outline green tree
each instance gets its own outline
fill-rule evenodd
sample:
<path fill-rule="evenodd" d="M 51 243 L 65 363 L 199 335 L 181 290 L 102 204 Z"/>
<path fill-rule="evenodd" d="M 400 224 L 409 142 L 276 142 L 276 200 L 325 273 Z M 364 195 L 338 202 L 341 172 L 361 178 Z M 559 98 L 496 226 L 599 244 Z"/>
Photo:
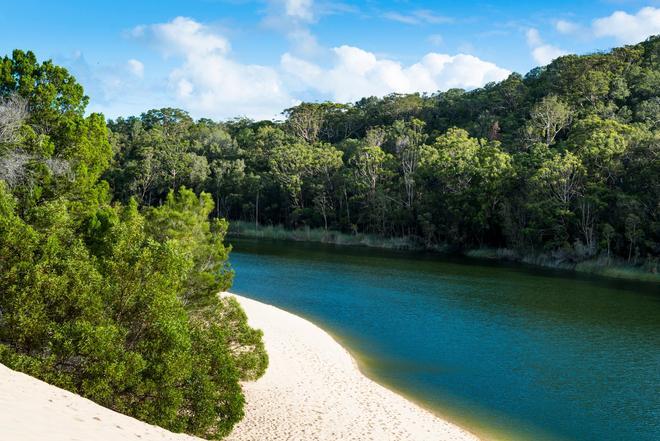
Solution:
<path fill-rule="evenodd" d="M 370 229 L 383 232 L 385 228 L 385 219 L 386 199 L 385 182 L 390 173 L 388 163 L 392 161 L 392 157 L 383 151 L 379 146 L 366 144 L 361 146 L 349 160 L 352 172 L 351 183 L 355 190 L 356 196 L 363 206 L 364 214 Z"/>
<path fill-rule="evenodd" d="M 176 193 L 171 190 L 162 206 L 149 208 L 147 214 L 148 223 L 147 228 L 149 235 L 159 242 L 175 241 L 193 263 L 186 278 L 187 283 L 183 292 L 180 296 L 183 304 L 190 308 L 214 302 L 218 292 L 228 289 L 231 285 L 233 274 L 227 262 L 230 248 L 224 246 L 223 242 L 229 223 L 223 219 L 214 219 L 211 223 L 208 219 L 213 209 L 213 201 L 210 194 L 202 192 L 198 198 L 193 191 L 183 187 Z"/>
<path fill-rule="evenodd" d="M 553 144 L 558 134 L 567 127 L 571 123 L 572 115 L 571 109 L 554 95 L 550 95 L 545 97 L 533 107 L 530 114 L 531 118 L 527 130 L 528 134 L 532 142 L 543 142 L 548 146 Z"/>
<path fill-rule="evenodd" d="M 553 233 L 553 244 L 562 245 L 568 241 L 569 227 L 574 214 L 571 209 L 574 201 L 583 194 L 584 186 L 584 167 L 580 159 L 569 151 L 564 154 L 555 154 L 543 163 L 532 179 L 533 191 L 536 197 L 531 205 L 540 211 L 538 215 L 543 225 L 549 225 Z"/>

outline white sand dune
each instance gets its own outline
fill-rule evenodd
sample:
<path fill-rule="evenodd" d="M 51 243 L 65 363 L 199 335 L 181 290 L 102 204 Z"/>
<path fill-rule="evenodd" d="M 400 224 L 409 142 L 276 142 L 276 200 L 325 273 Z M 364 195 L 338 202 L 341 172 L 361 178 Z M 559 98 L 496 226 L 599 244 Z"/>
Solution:
<path fill-rule="evenodd" d="M 349 353 L 323 330 L 306 320 L 275 307 L 236 295 L 246 312 L 252 326 L 263 330 L 266 347 L 270 358 L 269 368 L 261 379 L 244 385 L 247 404 L 245 417 L 236 427 L 228 439 L 234 441 L 268 440 L 325 441 L 371 440 L 384 441 L 391 440 L 432 441 L 477 440 L 475 436 L 425 410 L 364 376 Z"/>
<path fill-rule="evenodd" d="M 201 441 L 197 438 L 181 434 L 175 434 L 161 428 L 150 425 L 106 408 L 80 396 L 56 387 L 19 372 L 13 371 L 0 363 L 0 440 L 5 441 L 116 441 L 132 440 L 141 441 Z"/>
<path fill-rule="evenodd" d="M 234 441 L 291 441 L 406 440 L 420 441 L 478 440 L 474 436 L 452 424 L 441 419 L 362 375 L 348 352 L 317 326 L 297 316 L 263 303 L 236 296 L 247 312 L 251 325 L 263 330 L 270 361 L 269 369 L 262 379 L 244 385 L 246 397 L 246 415 L 228 438 Z M 0 441 L 119 441 L 128 440 L 151 441 L 192 441 L 200 439 L 181 434 L 175 434 L 110 410 L 81 397 L 0 365 Z"/>

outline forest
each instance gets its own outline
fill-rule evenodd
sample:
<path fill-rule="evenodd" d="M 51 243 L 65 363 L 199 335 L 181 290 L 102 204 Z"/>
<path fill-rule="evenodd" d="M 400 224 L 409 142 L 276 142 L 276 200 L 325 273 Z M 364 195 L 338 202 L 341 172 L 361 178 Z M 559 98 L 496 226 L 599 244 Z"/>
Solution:
<path fill-rule="evenodd" d="M 253 121 L 242 117 L 228 121 L 194 120 L 183 110 L 166 108 L 108 122 L 114 157 L 104 175 L 115 198 L 125 202 L 133 198 L 141 205 L 160 206 L 171 189 L 186 188 L 211 194 L 215 203 L 212 216 L 231 220 L 234 226 L 256 229 L 265 226 L 282 226 L 288 229 L 318 229 L 352 235 L 365 234 L 383 238 L 402 238 L 404 245 L 455 252 L 487 248 L 501 249 L 513 256 L 544 256 L 555 262 L 596 261 L 605 266 L 617 262 L 656 272 L 660 253 L 660 150 L 660 38 L 656 36 L 636 45 L 617 48 L 605 53 L 563 56 L 522 76 L 514 72 L 506 80 L 469 91 L 456 89 L 430 94 L 394 94 L 381 98 L 369 97 L 352 104 L 302 103 L 283 112 L 283 121 Z"/>

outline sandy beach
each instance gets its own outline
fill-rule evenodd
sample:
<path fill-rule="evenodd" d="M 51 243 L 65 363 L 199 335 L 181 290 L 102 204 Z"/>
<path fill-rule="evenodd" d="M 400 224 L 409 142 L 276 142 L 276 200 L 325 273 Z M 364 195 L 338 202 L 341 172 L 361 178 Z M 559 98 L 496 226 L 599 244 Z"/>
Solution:
<path fill-rule="evenodd" d="M 13 371 L 0 363 L 0 440 L 5 441 L 116 441 L 134 440 L 145 441 L 201 441 L 197 438 L 182 434 L 176 434 L 155 426 L 150 425 L 106 408 L 80 396 L 56 387 L 19 372 Z"/>
<path fill-rule="evenodd" d="M 246 312 L 252 326 L 263 330 L 270 361 L 266 374 L 260 380 L 243 385 L 247 403 L 245 417 L 236 427 L 228 439 L 234 441 L 265 440 L 317 440 L 321 441 L 360 440 L 390 440 L 439 441 L 478 440 L 475 436 L 427 411 L 399 395 L 365 377 L 350 354 L 327 333 L 307 320 L 272 306 L 243 297 L 236 296 Z"/>
<path fill-rule="evenodd" d="M 227 439 L 234 441 L 298 440 L 302 441 L 389 440 L 439 441 L 478 440 L 474 436 L 454 425 L 441 419 L 362 375 L 349 353 L 328 334 L 310 322 L 280 309 L 236 295 L 248 315 L 251 325 L 263 330 L 270 361 L 267 373 L 257 381 L 244 384 L 246 399 L 245 417 Z M 110 410 L 81 397 L 0 365 L 0 439 L 10 441 L 88 441 L 92 440 L 191 441 L 199 439 L 181 434 L 175 434 Z"/>

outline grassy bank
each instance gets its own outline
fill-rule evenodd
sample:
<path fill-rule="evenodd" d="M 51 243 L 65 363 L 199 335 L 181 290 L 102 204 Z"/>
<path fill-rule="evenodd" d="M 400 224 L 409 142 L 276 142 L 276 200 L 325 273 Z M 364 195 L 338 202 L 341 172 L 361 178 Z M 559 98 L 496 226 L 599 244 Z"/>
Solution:
<path fill-rule="evenodd" d="M 231 221 L 229 235 L 239 237 L 324 243 L 345 246 L 364 246 L 385 249 L 408 250 L 429 250 L 416 237 L 408 237 L 386 238 L 380 236 L 360 233 L 356 234 L 348 234 L 336 231 L 313 228 L 287 229 L 280 225 L 257 226 L 253 223 L 238 221 Z M 660 282 L 660 275 L 655 267 L 649 265 L 635 266 L 623 261 L 603 258 L 597 258 L 577 263 L 561 260 L 548 254 L 534 254 L 525 255 L 510 249 L 500 248 L 479 248 L 463 252 L 465 256 L 475 258 L 513 261 L 548 268 L 566 270 L 581 273 L 623 279 L 650 282 Z M 448 247 L 436 246 L 430 250 L 446 254 Z"/>
<path fill-rule="evenodd" d="M 348 234 L 337 231 L 306 227 L 297 229 L 287 229 L 280 225 L 255 226 L 255 224 L 241 221 L 231 221 L 229 235 L 251 238 L 300 241 L 305 242 L 314 242 L 347 246 L 362 246 L 387 249 L 408 250 L 419 250 L 424 249 L 412 237 L 385 238 L 380 236 L 360 233 L 356 234 Z"/>
<path fill-rule="evenodd" d="M 621 260 L 600 257 L 579 262 L 572 262 L 560 259 L 547 254 L 522 254 L 510 249 L 500 248 L 480 248 L 467 251 L 463 254 L 469 257 L 513 261 L 548 268 L 574 271 L 580 273 L 623 279 L 650 282 L 660 282 L 660 275 L 657 271 L 657 263 L 654 267 L 649 264 L 641 265 L 633 265 Z"/>

